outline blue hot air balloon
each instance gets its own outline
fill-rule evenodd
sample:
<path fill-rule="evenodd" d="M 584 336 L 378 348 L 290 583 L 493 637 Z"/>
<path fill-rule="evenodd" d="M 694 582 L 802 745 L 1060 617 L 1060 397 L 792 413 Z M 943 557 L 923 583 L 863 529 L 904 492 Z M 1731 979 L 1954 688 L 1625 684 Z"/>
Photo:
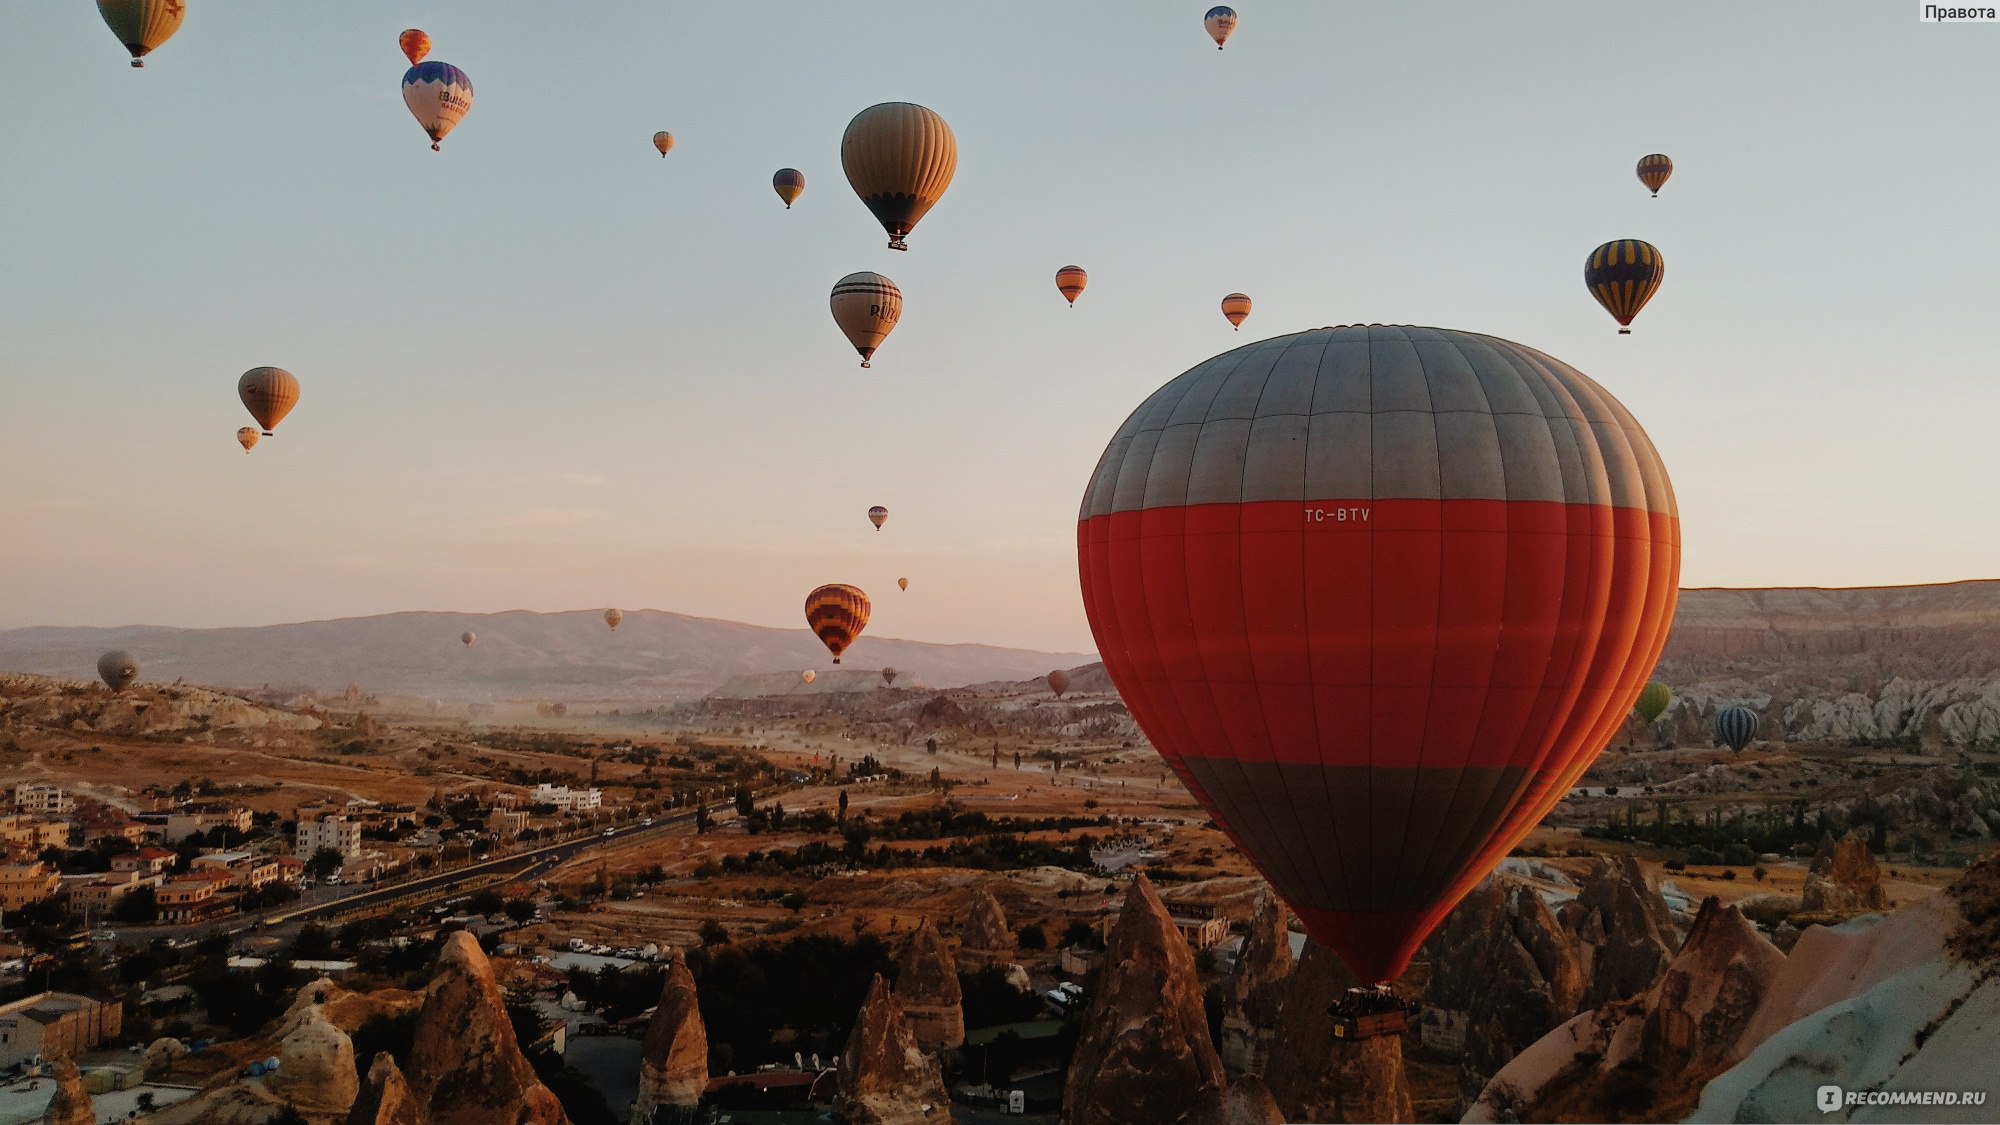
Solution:
<path fill-rule="evenodd" d="M 467 74 L 450 64 L 428 60 L 409 68 L 402 81 L 403 99 L 413 115 L 431 138 L 433 150 L 438 150 L 441 142 L 468 113 L 473 103 L 473 87 Z"/>
<path fill-rule="evenodd" d="M 1734 706 L 1721 710 L 1716 716 L 1714 726 L 1716 736 L 1733 750 L 1739 752 L 1755 738 L 1761 721 L 1756 713 L 1743 706 Z"/>

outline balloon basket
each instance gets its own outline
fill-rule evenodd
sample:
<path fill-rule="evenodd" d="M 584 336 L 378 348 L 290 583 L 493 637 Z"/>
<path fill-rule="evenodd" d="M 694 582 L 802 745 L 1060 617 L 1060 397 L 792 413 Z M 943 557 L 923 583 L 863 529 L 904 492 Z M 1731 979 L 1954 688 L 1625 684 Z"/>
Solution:
<path fill-rule="evenodd" d="M 902 238 L 893 238 L 887 244 L 889 249 L 900 251 L 908 251 L 907 243 Z"/>
<path fill-rule="evenodd" d="M 1618 330 L 1618 334 L 1623 335 L 1627 335 L 1631 334 L 1631 329 L 1622 327 Z"/>
<path fill-rule="evenodd" d="M 143 60 L 139 59 L 133 59 L 129 65 L 133 68 L 143 68 L 144 66 Z"/>
<path fill-rule="evenodd" d="M 1333 1034 L 1336 1039 L 1353 1040 L 1399 1034 L 1408 1028 L 1418 1005 L 1399 996 L 1387 985 L 1350 988 L 1327 1009 L 1333 1020 Z"/>

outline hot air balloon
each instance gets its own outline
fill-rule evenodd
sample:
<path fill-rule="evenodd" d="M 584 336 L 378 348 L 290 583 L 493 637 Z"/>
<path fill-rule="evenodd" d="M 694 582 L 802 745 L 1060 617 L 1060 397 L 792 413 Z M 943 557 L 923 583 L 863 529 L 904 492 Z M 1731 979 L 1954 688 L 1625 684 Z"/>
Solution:
<path fill-rule="evenodd" d="M 885 523 L 889 515 L 888 508 L 878 505 L 870 508 L 867 514 L 868 518 L 875 528 L 879 531 Z"/>
<path fill-rule="evenodd" d="M 1224 6 L 1217 6 L 1208 10 L 1204 19 L 1205 28 L 1220 50 L 1236 28 L 1238 16 L 1234 9 Z"/>
<path fill-rule="evenodd" d="M 605 611 L 603 615 L 605 621 L 611 630 L 615 632 L 624 617 L 621 611 L 615 608 L 610 608 Z"/>
<path fill-rule="evenodd" d="M 837 325 L 862 357 L 861 368 L 872 367 L 872 356 L 896 325 L 902 309 L 902 296 L 897 286 L 885 276 L 867 270 L 845 276 L 834 285 L 830 300 L 832 313 Z"/>
<path fill-rule="evenodd" d="M 426 61 L 412 66 L 402 79 L 402 94 L 407 107 L 431 139 L 433 151 L 439 150 L 441 142 L 468 113 L 473 103 L 474 91 L 468 76 L 458 68 L 442 62 Z"/>
<path fill-rule="evenodd" d="M 1221 300 L 1222 313 L 1235 329 L 1240 330 L 1240 325 L 1250 314 L 1252 306 L 1251 298 L 1241 293 L 1231 293 Z"/>
<path fill-rule="evenodd" d="M 906 577 L 902 577 L 898 579 L 898 588 L 906 592 L 909 585 L 909 579 Z"/>
<path fill-rule="evenodd" d="M 653 144 L 663 159 L 674 146 L 674 136 L 668 131 L 658 131 L 653 136 Z"/>
<path fill-rule="evenodd" d="M 1056 283 L 1060 293 L 1065 297 L 1072 309 L 1077 298 L 1087 286 L 1087 272 L 1079 266 L 1068 265 L 1059 269 L 1056 274 Z"/>
<path fill-rule="evenodd" d="M 274 367 L 257 367 L 246 372 L 239 378 L 238 389 L 240 399 L 261 427 L 265 436 L 272 436 L 272 430 L 292 411 L 300 396 L 299 381 L 287 371 Z"/>
<path fill-rule="evenodd" d="M 1715 735 L 1735 752 L 1739 752 L 1755 738 L 1760 724 L 1758 715 L 1746 707 L 1734 706 L 1719 711 L 1714 721 Z"/>
<path fill-rule="evenodd" d="M 1051 672 L 1046 676 L 1047 685 L 1055 696 L 1060 699 L 1067 689 L 1070 683 L 1070 677 L 1065 670 L 1058 669 Z"/>
<path fill-rule="evenodd" d="M 849 123 L 841 141 L 842 165 L 852 188 L 890 235 L 889 249 L 908 250 L 905 238 L 949 187 L 958 158 L 952 130 L 938 114 L 922 106 L 904 102 L 888 102 L 865 109 Z"/>
<path fill-rule="evenodd" d="M 880 673 L 885 683 L 892 686 L 899 673 L 894 667 L 883 667 Z"/>
<path fill-rule="evenodd" d="M 104 654 L 98 659 L 96 667 L 99 676 L 113 692 L 120 692 L 136 680 L 140 671 L 139 663 L 128 653 L 121 651 L 112 651 Z"/>
<path fill-rule="evenodd" d="M 1663 154 L 1651 154 L 1641 158 L 1637 165 L 1636 172 L 1639 179 L 1652 193 L 1655 198 L 1672 174 L 1673 166 L 1671 159 Z"/>
<path fill-rule="evenodd" d="M 467 631 L 462 634 L 461 639 L 464 646 L 471 647 L 474 643 L 476 639 L 476 634 L 471 631 Z"/>
<path fill-rule="evenodd" d="M 259 431 L 253 427 L 241 427 L 236 433 L 236 437 L 247 456 L 259 440 Z"/>
<path fill-rule="evenodd" d="M 1648 243 L 1631 238 L 1606 243 L 1593 251 L 1586 262 L 1585 281 L 1592 295 L 1620 324 L 1619 334 L 1630 334 L 1629 325 L 1658 289 L 1664 274 L 1664 262 L 1658 250 Z"/>
<path fill-rule="evenodd" d="M 132 56 L 131 67 L 144 67 L 143 57 L 163 44 L 177 32 L 185 17 L 186 0 L 97 0 L 100 16 Z"/>
<path fill-rule="evenodd" d="M 399 47 L 412 66 L 419 64 L 429 54 L 431 47 L 431 38 L 421 29 L 410 28 L 403 31 L 399 36 Z"/>
<path fill-rule="evenodd" d="M 1664 683 L 1653 681 L 1646 684 L 1636 701 L 1635 710 L 1642 722 L 1650 724 L 1656 721 L 1667 708 L 1672 698 L 1670 689 Z"/>
<path fill-rule="evenodd" d="M 856 639 L 866 626 L 871 610 L 870 602 L 864 592 L 855 586 L 843 584 L 831 584 L 818 587 L 809 594 L 805 603 L 805 614 L 809 625 L 831 652 L 835 664 L 840 663 L 841 654 Z"/>
<path fill-rule="evenodd" d="M 1663 647 L 1678 595 L 1679 523 L 1667 471 L 1636 419 L 1591 379 L 1545 353 L 1495 337 L 1431 328 L 1361 325 L 1298 332 L 1237 348 L 1191 368 L 1143 402 L 1112 438 L 1083 496 L 1078 531 L 1080 581 L 1087 615 L 1110 678 L 1161 755 L 1304 921 L 1364 984 L 1394 980 L 1433 926 L 1564 796 L 1625 718 Z"/>
<path fill-rule="evenodd" d="M 801 196 L 805 188 L 805 179 L 802 173 L 793 168 L 782 168 L 773 175 L 773 188 L 784 203 L 787 210 Z"/>
<path fill-rule="evenodd" d="M 803 683 L 810 684 L 816 679 L 816 672 L 812 670 L 807 670 L 802 672 L 801 676 Z"/>

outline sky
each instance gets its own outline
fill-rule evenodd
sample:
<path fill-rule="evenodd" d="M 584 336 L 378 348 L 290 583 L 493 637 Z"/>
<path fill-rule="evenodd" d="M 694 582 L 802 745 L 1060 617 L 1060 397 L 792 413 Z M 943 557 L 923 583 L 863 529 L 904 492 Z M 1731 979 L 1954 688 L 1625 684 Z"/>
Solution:
<path fill-rule="evenodd" d="M 873 635 L 1090 651 L 1075 571 L 1076 507 L 1105 442 L 1152 389 L 1211 355 L 1265 337 L 1343 322 L 1415 323 L 1491 333 L 1540 348 L 1590 374 L 1634 411 L 1661 450 L 1681 502 L 1684 586 L 1876 585 L 2000 575 L 1995 183 L 1991 82 L 2000 24 L 1921 24 L 1915 3 L 1340 3 L 1244 0 L 1237 35 L 1218 53 L 1202 29 L 1203 3 L 594 3 L 191 0 L 183 29 L 136 71 L 87 1 L 0 10 L 0 625 L 248 625 L 407 610 L 655 608 L 792 628 L 811 586 L 852 581 L 874 595 Z M 840 174 L 839 137 L 854 113 L 893 99 L 942 113 L 961 149 L 952 188 L 897 254 Z M 397 33 L 412 25 L 476 85 L 474 109 L 436 154 L 401 102 Z M 1668 263 L 1664 287 L 1623 338 L 1580 279 L 1589 249 L 1622 236 L 1653 241 Z M 866 372 L 829 318 L 827 290 L 857 269 L 887 273 L 905 292 L 904 319 Z M 266 363 L 299 376 L 301 405 L 249 458 L 236 446 L 238 375 Z M 1673 181 L 1652 200 L 1632 167 L 1655 150 L 1675 159 Z M 806 194 L 788 213 L 768 185 L 784 165 L 804 171 Z M 1071 261 L 1090 271 L 1089 291 L 1069 310 L 1052 276 Z M 1257 303 L 1238 333 L 1216 307 L 1234 289 Z M 661 128 L 678 140 L 664 161 L 649 140 Z"/>

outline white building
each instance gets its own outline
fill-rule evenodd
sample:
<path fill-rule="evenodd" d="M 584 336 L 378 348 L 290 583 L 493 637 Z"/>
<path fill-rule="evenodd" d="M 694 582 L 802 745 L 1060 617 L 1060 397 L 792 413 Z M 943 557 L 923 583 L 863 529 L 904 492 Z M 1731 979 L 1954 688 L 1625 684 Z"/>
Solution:
<path fill-rule="evenodd" d="M 555 806 L 559 812 L 572 813 L 591 811 L 600 808 L 602 803 L 601 791 L 595 787 L 583 789 L 572 789 L 566 786 L 557 786 L 542 782 L 536 786 L 531 798 L 532 804 L 546 804 Z"/>
<path fill-rule="evenodd" d="M 342 817 L 329 815 L 314 821 L 301 821 L 297 827 L 294 856 L 308 861 L 323 848 L 335 849 L 344 859 L 352 859 L 361 853 L 361 826 Z"/>
<path fill-rule="evenodd" d="M 64 816 L 74 811 L 75 801 L 62 787 L 46 783 L 30 783 L 17 786 L 14 792 L 14 803 L 17 810 L 41 815 Z"/>

